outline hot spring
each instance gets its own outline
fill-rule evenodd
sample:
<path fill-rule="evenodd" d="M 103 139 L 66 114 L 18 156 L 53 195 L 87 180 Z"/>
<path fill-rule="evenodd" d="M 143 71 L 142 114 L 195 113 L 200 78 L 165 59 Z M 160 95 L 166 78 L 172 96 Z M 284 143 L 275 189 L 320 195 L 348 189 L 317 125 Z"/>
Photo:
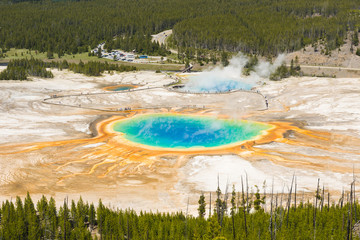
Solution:
<path fill-rule="evenodd" d="M 111 91 L 124 91 L 133 89 L 137 87 L 138 86 L 133 85 L 123 84 L 124 85 L 120 85 L 105 87 L 104 90 Z"/>
<path fill-rule="evenodd" d="M 137 143 L 154 147 L 187 149 L 191 148 L 202 147 L 208 148 L 213 147 L 217 147 L 253 139 L 262 134 L 266 130 L 271 128 L 271 125 L 261 123 L 242 120 L 222 119 L 205 116 L 172 114 L 150 114 L 146 115 L 138 115 L 134 117 L 118 121 L 113 125 L 113 129 L 117 132 L 122 133 L 124 138 L 130 141 Z"/>
<path fill-rule="evenodd" d="M 186 92 L 201 93 L 220 93 L 232 91 L 237 90 L 249 90 L 255 85 L 244 79 L 237 78 L 233 78 L 228 76 L 223 76 L 216 74 L 210 74 L 210 72 L 206 72 L 195 76 L 190 76 L 188 81 L 181 90 Z"/>

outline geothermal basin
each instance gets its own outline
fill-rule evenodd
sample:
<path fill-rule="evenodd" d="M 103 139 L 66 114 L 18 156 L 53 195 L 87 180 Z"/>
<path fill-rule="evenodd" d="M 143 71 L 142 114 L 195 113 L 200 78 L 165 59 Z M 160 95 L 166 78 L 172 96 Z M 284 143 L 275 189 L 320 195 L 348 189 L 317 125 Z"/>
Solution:
<path fill-rule="evenodd" d="M 0 176 L 1 200 L 24 196 L 28 192 L 39 200 L 43 195 L 52 196 L 60 203 L 66 198 L 77 199 L 81 196 L 92 202 L 97 202 L 100 196 L 103 202 L 115 207 L 151 211 L 155 209 L 172 212 L 189 209 L 189 213 L 196 215 L 201 191 L 209 200 L 209 191 L 216 191 L 219 182 L 221 190 L 227 189 L 225 184 L 234 185 L 237 190 L 241 189 L 241 178 L 247 175 L 249 187 L 267 185 L 263 188 L 269 193 L 274 181 L 274 193 L 288 192 L 294 173 L 297 178 L 298 190 L 313 197 L 319 178 L 326 191 L 331 189 L 331 199 L 337 200 L 343 190 L 349 189 L 355 175 L 358 185 L 360 173 L 360 142 L 359 79 L 304 77 L 294 77 L 276 82 L 267 82 L 256 87 L 269 100 L 269 109 L 265 110 L 265 103 L 262 96 L 253 91 L 234 91 L 224 94 L 186 94 L 161 88 L 173 83 L 174 78 L 152 72 L 114 73 L 95 78 L 53 69 L 54 79 L 37 79 L 23 82 L 11 81 L 2 81 L 0 95 L 0 165 L 2 169 Z M 241 139 L 224 142 L 236 135 L 237 127 L 227 128 L 227 121 L 236 125 L 232 119 L 245 119 L 250 123 L 265 123 L 273 127 L 254 134 L 249 141 Z M 120 85 L 144 86 L 140 91 L 108 92 L 104 94 L 103 87 Z M 185 132 L 192 129 L 190 121 L 209 122 L 205 128 L 193 128 L 200 140 L 188 138 Z M 137 121 L 147 127 L 136 130 L 133 137 L 143 129 L 141 139 L 130 138 L 130 131 L 124 131 Z M 181 127 L 174 115 L 190 118 L 176 134 L 173 127 L 167 130 L 166 126 Z M 164 120 L 166 116 L 172 116 L 161 129 L 155 129 L 156 121 Z M 163 136 L 174 138 L 160 142 L 160 132 L 152 132 L 153 129 L 164 132 Z M 122 112 L 113 110 L 123 107 L 131 107 L 131 111 Z M 220 130 L 229 135 L 220 139 L 216 138 Z M 154 142 L 146 141 L 146 133 L 153 135 Z M 54 94 L 65 97 L 43 100 Z M 115 125 L 126 122 L 122 129 L 114 129 Z M 224 79 L 237 79 L 228 74 Z M 93 94 L 78 94 L 79 91 Z M 209 116 L 219 116 L 216 120 Z"/>
<path fill-rule="evenodd" d="M 263 134 L 264 131 L 270 129 L 271 125 L 262 123 L 242 120 L 224 119 L 206 116 L 177 114 L 146 114 L 137 116 L 116 122 L 113 126 L 114 130 L 123 134 L 123 137 L 129 141 L 154 147 L 165 148 L 185 149 L 218 147 L 231 144 L 237 144 L 244 141 L 251 140 Z"/>

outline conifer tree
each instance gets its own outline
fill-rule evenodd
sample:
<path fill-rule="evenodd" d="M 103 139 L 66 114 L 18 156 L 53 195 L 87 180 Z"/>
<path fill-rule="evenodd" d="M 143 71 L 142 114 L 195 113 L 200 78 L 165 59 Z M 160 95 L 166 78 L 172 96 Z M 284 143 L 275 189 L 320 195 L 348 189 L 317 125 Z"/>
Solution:
<path fill-rule="evenodd" d="M 88 216 L 89 214 L 89 220 L 90 230 L 92 230 L 95 224 L 95 216 L 96 218 L 95 214 L 96 214 L 95 212 L 95 208 L 93 203 L 91 203 L 90 206 Z"/>
<path fill-rule="evenodd" d="M 54 240 L 57 235 L 58 220 L 56 206 L 55 200 L 51 197 L 49 201 L 48 208 L 49 227 L 49 238 Z"/>
<path fill-rule="evenodd" d="M 233 184 L 233 188 L 231 198 L 231 212 L 230 212 L 232 223 L 233 239 L 236 239 L 236 235 L 235 222 L 236 206 L 236 196 L 235 187 Z"/>
<path fill-rule="evenodd" d="M 101 240 L 102 240 L 103 233 L 104 231 L 105 216 L 105 208 L 100 198 L 98 206 L 96 213 L 97 213 L 97 221 L 99 229 L 100 239 Z"/>
<path fill-rule="evenodd" d="M 64 240 L 68 240 L 70 239 L 71 229 L 70 217 L 70 213 L 66 200 L 64 200 L 64 203 L 62 207 L 60 207 L 59 214 L 60 219 L 59 220 L 60 229 L 59 238 Z"/>
<path fill-rule="evenodd" d="M 32 200 L 30 196 L 29 192 L 28 192 L 26 197 L 24 206 L 26 218 L 26 225 L 27 229 L 28 239 L 33 240 L 39 239 L 40 237 L 39 220 Z"/>
<path fill-rule="evenodd" d="M 358 34 L 358 30 L 356 30 L 358 29 L 354 30 L 352 37 L 352 43 L 354 46 L 358 46 L 359 42 Z"/>
<path fill-rule="evenodd" d="M 198 213 L 200 218 L 204 218 L 206 209 L 206 205 L 205 198 L 204 194 L 202 193 L 200 196 L 198 203 L 199 205 L 198 209 Z"/>

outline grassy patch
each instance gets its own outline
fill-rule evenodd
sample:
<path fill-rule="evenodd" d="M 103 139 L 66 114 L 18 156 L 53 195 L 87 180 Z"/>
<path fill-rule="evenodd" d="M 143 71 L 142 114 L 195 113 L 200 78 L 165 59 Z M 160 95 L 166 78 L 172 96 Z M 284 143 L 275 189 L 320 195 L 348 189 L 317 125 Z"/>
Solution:
<path fill-rule="evenodd" d="M 42 53 L 39 52 L 34 50 L 23 49 L 19 49 L 11 48 L 10 50 L 5 53 L 5 57 L 0 60 L 3 62 L 7 62 L 11 60 L 27 58 L 29 59 L 33 57 L 34 59 L 45 60 L 68 60 L 66 61 L 75 60 L 79 61 L 81 60 L 85 61 L 98 59 L 97 57 L 91 56 L 93 57 L 88 56 L 88 53 L 83 53 L 72 55 L 68 55 L 66 54 L 60 58 L 58 58 L 58 55 L 54 53 L 54 57 L 53 59 L 49 59 L 47 58 L 47 54 L 46 52 Z"/>
<path fill-rule="evenodd" d="M 128 66 L 134 66 L 138 68 L 136 69 L 142 70 L 157 71 L 155 70 L 168 71 L 175 71 L 182 70 L 185 66 L 182 64 L 172 64 L 166 63 L 162 64 L 152 63 L 136 63 L 130 62 L 114 61 L 109 59 L 99 58 L 95 56 L 88 56 L 88 53 L 81 53 L 73 55 L 68 55 L 66 54 L 60 58 L 55 53 L 53 59 L 48 59 L 46 53 L 40 53 L 37 51 L 25 49 L 15 49 L 13 48 L 6 52 L 6 56 L 0 60 L 0 62 L 9 62 L 10 60 L 27 58 L 30 59 L 31 57 L 48 62 L 49 61 L 59 61 L 66 60 L 70 63 L 79 63 L 81 59 L 82 62 L 94 61 L 107 62 L 116 64 L 120 64 Z"/>
<path fill-rule="evenodd" d="M 46 59 L 46 53 L 40 53 L 36 51 L 32 50 L 33 51 L 26 49 L 17 49 L 11 48 L 10 50 L 5 53 L 5 57 L 2 59 L 0 60 L 4 61 L 8 61 L 17 59 L 28 58 L 30 59 L 32 57 L 35 59 L 42 59 L 40 60 Z"/>
<path fill-rule="evenodd" d="M 184 69 L 184 65 L 182 64 L 153 64 L 135 63 L 123 62 L 119 62 L 119 64 L 127 65 L 131 66 L 135 66 L 140 70 L 145 70 L 154 71 L 158 70 L 163 71 L 178 71 Z"/>

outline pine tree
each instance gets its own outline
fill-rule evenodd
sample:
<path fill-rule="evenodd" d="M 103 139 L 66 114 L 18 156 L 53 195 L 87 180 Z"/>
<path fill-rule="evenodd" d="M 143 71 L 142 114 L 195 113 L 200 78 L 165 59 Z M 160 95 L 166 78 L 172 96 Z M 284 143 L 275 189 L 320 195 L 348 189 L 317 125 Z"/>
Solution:
<path fill-rule="evenodd" d="M 96 218 L 95 213 L 96 215 L 95 210 L 95 208 L 93 203 L 91 203 L 90 206 L 88 216 L 89 214 L 89 220 L 90 230 L 92 231 L 94 227 L 95 223 L 95 216 Z"/>
<path fill-rule="evenodd" d="M 60 219 L 59 220 L 60 229 L 59 238 L 64 240 L 68 240 L 70 239 L 71 229 L 71 225 L 69 220 L 70 218 L 69 209 L 66 200 L 64 200 L 64 203 L 62 207 L 60 207 L 59 214 Z"/>
<path fill-rule="evenodd" d="M 39 218 L 40 225 L 40 229 L 41 235 L 46 237 L 47 239 L 49 236 L 49 222 L 50 224 L 48 213 L 48 204 L 47 200 L 45 196 L 41 196 L 43 197 L 38 201 L 37 206 L 37 210 Z"/>
<path fill-rule="evenodd" d="M 359 42 L 358 34 L 358 30 L 356 30 L 358 29 L 354 30 L 352 37 L 352 43 L 354 46 L 358 46 Z"/>
<path fill-rule="evenodd" d="M 47 53 L 47 58 L 49 59 L 53 59 L 54 57 L 54 55 L 52 51 L 50 50 L 48 50 Z"/>
<path fill-rule="evenodd" d="M 16 217 L 17 237 L 15 238 L 20 239 L 24 239 L 26 238 L 25 215 L 25 214 L 22 202 L 23 201 L 19 198 L 21 197 L 16 197 Z"/>
<path fill-rule="evenodd" d="M 55 200 L 51 197 L 48 204 L 48 209 L 49 227 L 49 235 L 50 239 L 55 239 L 58 233 L 57 231 L 58 225 L 58 220 L 56 206 Z"/>
<path fill-rule="evenodd" d="M 36 240 L 40 238 L 40 234 L 39 221 L 33 202 L 30 196 L 29 191 L 25 199 L 25 207 L 24 205 L 26 217 L 26 222 L 28 234 L 28 239 L 31 240 Z"/>
<path fill-rule="evenodd" d="M 221 61 L 223 65 L 224 67 L 225 65 L 225 67 L 229 65 L 228 54 L 228 52 L 227 54 L 224 50 L 221 55 Z"/>
<path fill-rule="evenodd" d="M 218 220 L 219 224 L 220 223 L 222 216 L 222 207 L 223 203 L 222 205 L 221 195 L 221 191 L 218 183 L 218 187 L 216 192 L 217 196 L 217 198 L 215 203 L 216 205 L 216 209 L 215 209 Z"/>
<path fill-rule="evenodd" d="M 200 218 L 204 218 L 206 209 L 206 205 L 205 198 L 204 194 L 202 193 L 200 196 L 198 203 L 199 205 L 198 209 L 198 213 Z"/>
<path fill-rule="evenodd" d="M 221 227 L 217 219 L 217 217 L 215 213 L 211 218 L 209 218 L 208 222 L 208 226 L 206 235 L 208 239 L 213 239 L 221 235 L 220 234 Z"/>
<path fill-rule="evenodd" d="M 260 205 L 265 203 L 265 197 L 262 197 L 261 199 L 260 192 L 260 191 L 257 185 L 255 185 L 256 190 L 254 204 L 254 209 L 258 211 L 262 209 L 261 207 L 262 206 Z"/>
<path fill-rule="evenodd" d="M 99 229 L 100 239 L 101 240 L 103 239 L 104 228 L 105 218 L 105 208 L 100 198 L 98 206 L 96 213 L 97 213 L 97 221 Z"/>

